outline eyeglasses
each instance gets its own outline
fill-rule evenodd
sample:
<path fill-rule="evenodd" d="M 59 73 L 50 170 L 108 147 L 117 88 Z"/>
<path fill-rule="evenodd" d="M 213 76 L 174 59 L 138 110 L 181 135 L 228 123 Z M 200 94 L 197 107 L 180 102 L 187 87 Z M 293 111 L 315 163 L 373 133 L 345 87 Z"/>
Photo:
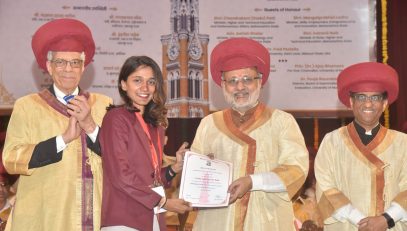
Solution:
<path fill-rule="evenodd" d="M 380 94 L 381 95 L 374 95 L 368 96 L 364 94 L 352 94 L 351 97 L 353 97 L 356 101 L 363 102 L 367 102 L 368 100 L 373 103 L 380 102 L 384 99 L 384 96 Z"/>
<path fill-rule="evenodd" d="M 136 86 L 140 86 L 145 82 L 147 83 L 147 86 L 156 86 L 157 84 L 157 80 L 155 78 L 151 78 L 145 81 L 143 80 L 145 79 L 141 78 L 134 78 L 133 81 L 134 82 Z"/>
<path fill-rule="evenodd" d="M 83 63 L 83 60 L 77 59 L 70 60 L 70 61 L 62 59 L 54 59 L 56 60 L 51 60 L 52 64 L 53 62 L 57 68 L 64 68 L 68 65 L 66 64 L 69 63 L 71 68 L 78 68 L 82 67 Z"/>
<path fill-rule="evenodd" d="M 253 84 L 254 80 L 261 79 L 261 77 L 255 77 L 243 76 L 243 77 L 239 79 L 239 78 L 234 77 L 230 79 L 226 80 L 222 80 L 225 81 L 227 85 L 234 87 L 235 87 L 240 83 L 238 82 L 242 82 L 244 86 L 247 86 Z"/>

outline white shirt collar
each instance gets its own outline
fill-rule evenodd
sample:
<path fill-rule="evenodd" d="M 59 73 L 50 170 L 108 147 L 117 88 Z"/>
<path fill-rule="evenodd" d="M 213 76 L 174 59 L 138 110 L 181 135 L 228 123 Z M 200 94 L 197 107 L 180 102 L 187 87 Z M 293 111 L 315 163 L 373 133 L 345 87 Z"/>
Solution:
<path fill-rule="evenodd" d="M 67 104 L 65 100 L 63 98 L 65 95 L 62 91 L 57 88 L 55 84 L 53 84 L 53 88 L 55 93 L 56 98 L 62 103 L 65 105 Z M 70 94 L 75 96 L 79 94 L 79 89 L 77 86 L 74 91 Z"/>
<path fill-rule="evenodd" d="M 379 121 L 374 127 L 374 128 L 370 130 L 369 131 L 365 130 L 365 135 L 372 135 L 372 133 L 373 129 L 374 129 L 379 125 Z"/>

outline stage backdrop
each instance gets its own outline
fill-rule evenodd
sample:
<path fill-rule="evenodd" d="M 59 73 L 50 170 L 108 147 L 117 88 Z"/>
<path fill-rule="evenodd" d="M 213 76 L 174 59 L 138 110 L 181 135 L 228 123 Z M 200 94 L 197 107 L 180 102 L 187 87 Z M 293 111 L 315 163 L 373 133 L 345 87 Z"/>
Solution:
<path fill-rule="evenodd" d="M 375 12 L 375 0 L 226 0 L 186 0 L 198 6 L 199 33 L 209 35 L 208 49 L 209 53 L 218 42 L 231 37 L 249 37 L 260 41 L 270 50 L 271 56 L 270 79 L 265 86 L 261 97 L 268 105 L 286 110 L 323 110 L 334 111 L 344 109 L 337 99 L 336 88 L 336 77 L 339 71 L 348 65 L 356 62 L 374 60 L 376 35 Z M 50 77 L 38 68 L 31 50 L 31 38 L 36 29 L 47 21 L 57 18 L 67 17 L 80 19 L 91 28 L 97 48 L 93 63 L 89 65 L 80 86 L 88 91 L 104 93 L 114 98 L 116 103 L 121 102 L 117 90 L 117 77 L 121 65 L 127 57 L 134 55 L 149 55 L 161 65 L 163 53 L 160 37 L 170 33 L 170 20 L 171 4 L 178 0 L 158 0 L 154 1 L 136 0 L 75 0 L 71 1 L 51 0 L 34 1 L 30 0 L 0 1 L 0 108 L 10 108 L 18 97 L 35 92 L 49 85 L 51 81 Z M 209 77 L 209 100 L 210 110 L 218 110 L 225 107 L 222 93 Z"/>

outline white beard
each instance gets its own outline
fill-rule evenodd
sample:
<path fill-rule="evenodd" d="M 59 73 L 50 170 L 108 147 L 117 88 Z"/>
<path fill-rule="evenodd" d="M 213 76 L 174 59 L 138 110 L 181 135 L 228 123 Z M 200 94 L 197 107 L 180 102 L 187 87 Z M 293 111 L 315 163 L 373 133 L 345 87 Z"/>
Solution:
<path fill-rule="evenodd" d="M 236 93 L 228 93 L 225 88 L 225 85 L 222 85 L 223 92 L 226 102 L 232 106 L 232 108 L 240 112 L 244 112 L 252 108 L 257 105 L 258 101 L 260 95 L 261 85 L 259 84 L 257 89 L 252 92 L 251 94 L 246 90 Z M 235 97 L 236 94 L 249 94 L 249 96 L 246 102 L 244 102 L 240 103 L 236 102 Z"/>

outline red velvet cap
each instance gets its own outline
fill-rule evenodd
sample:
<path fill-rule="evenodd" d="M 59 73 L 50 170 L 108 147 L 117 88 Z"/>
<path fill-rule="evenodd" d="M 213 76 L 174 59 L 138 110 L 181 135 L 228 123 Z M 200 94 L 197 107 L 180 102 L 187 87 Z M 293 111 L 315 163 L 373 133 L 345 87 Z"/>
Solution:
<path fill-rule="evenodd" d="M 350 107 L 349 96 L 350 98 L 350 92 L 387 92 L 388 96 L 388 103 L 390 104 L 394 102 L 397 98 L 399 90 L 398 75 L 396 71 L 391 67 L 387 65 L 381 63 L 373 62 L 365 62 L 356 64 L 350 66 L 341 71 L 337 79 L 337 87 L 339 100 L 348 107 Z"/>
<path fill-rule="evenodd" d="M 221 85 L 221 80 L 222 72 L 245 68 L 252 67 L 257 67 L 258 72 L 262 73 L 262 86 L 267 82 L 270 71 L 270 55 L 268 49 L 258 42 L 254 40 L 246 38 L 232 38 L 221 42 L 213 50 L 211 56 L 211 65 L 210 63 L 212 77 L 216 84 Z"/>
<path fill-rule="evenodd" d="M 56 51 L 79 52 L 85 52 L 85 66 L 91 62 L 95 52 L 95 44 L 90 29 L 83 23 L 75 19 L 58 19 L 46 23 L 37 30 L 33 36 L 32 41 L 32 48 L 38 64 L 42 69 L 47 70 L 46 65 L 48 51 Z"/>

